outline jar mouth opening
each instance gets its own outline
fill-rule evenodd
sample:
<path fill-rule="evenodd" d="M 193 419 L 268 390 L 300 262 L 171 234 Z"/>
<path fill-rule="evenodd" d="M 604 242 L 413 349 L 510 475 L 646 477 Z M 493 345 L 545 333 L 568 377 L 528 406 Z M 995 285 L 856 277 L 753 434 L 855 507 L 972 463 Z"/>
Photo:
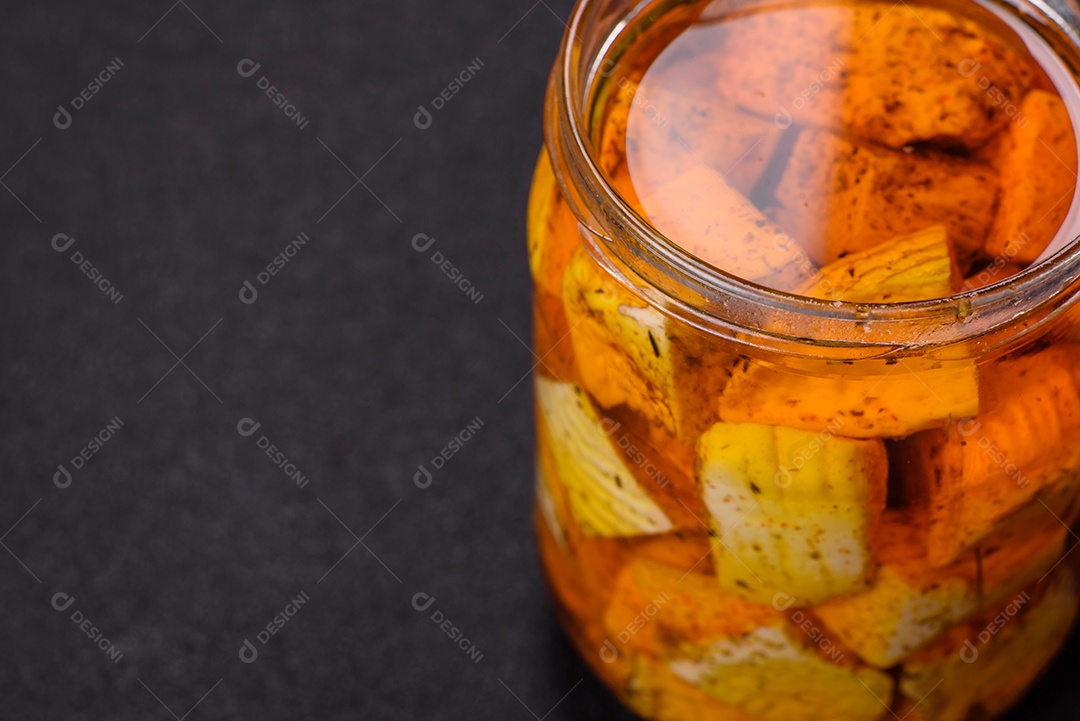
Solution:
<path fill-rule="evenodd" d="M 718 320 L 717 311 L 744 302 L 774 314 L 828 321 L 830 333 L 848 326 L 859 328 L 860 334 L 839 332 L 839 337 L 797 338 L 847 346 L 867 344 L 857 338 L 869 323 L 931 323 L 937 327 L 952 326 L 951 332 L 909 338 L 904 347 L 953 343 L 992 331 L 998 326 L 1045 307 L 1059 304 L 1080 287 L 1080 235 L 1074 236 L 1056 253 L 990 285 L 931 300 L 896 303 L 857 303 L 810 298 L 757 284 L 722 270 L 692 255 L 654 227 L 617 191 L 599 165 L 597 152 L 590 137 L 591 101 L 596 77 L 609 68 L 605 55 L 626 27 L 641 15 L 679 4 L 678 0 L 641 0 L 592 48 L 583 47 L 588 25 L 611 11 L 604 0 L 579 0 L 571 15 L 552 79 L 554 107 L 548 109 L 547 137 L 570 167 L 571 179 L 557 170 L 556 175 L 577 217 L 621 263 L 635 272 L 633 282 L 659 291 L 666 305 L 683 306 L 689 314 L 705 321 Z M 1024 8 L 1024 20 L 1040 22 L 1065 38 L 1071 50 L 1080 47 L 1074 11 L 1053 0 L 971 0 L 991 10 L 993 5 Z M 596 206 L 591 212 L 582 208 L 575 195 Z M 576 193 L 567 184 L 571 180 L 581 186 Z M 760 328 L 766 335 L 793 338 Z M 629 234 L 630 241 L 617 242 L 620 234 Z M 968 322 L 981 314 L 982 322 Z M 1072 197 L 1080 195 L 1080 182 Z"/>

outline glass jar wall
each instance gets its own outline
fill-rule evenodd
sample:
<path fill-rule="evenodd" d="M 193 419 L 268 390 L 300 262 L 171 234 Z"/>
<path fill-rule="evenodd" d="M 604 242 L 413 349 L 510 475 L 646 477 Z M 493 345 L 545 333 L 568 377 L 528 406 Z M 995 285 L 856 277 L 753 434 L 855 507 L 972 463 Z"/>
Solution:
<path fill-rule="evenodd" d="M 537 166 L 529 210 L 529 255 L 535 291 L 537 530 L 542 561 L 562 622 L 587 663 L 625 704 L 648 719 L 918 719 L 951 721 L 1000 715 L 1019 698 L 1064 641 L 1080 604 L 1071 530 L 1080 506 L 1080 313 L 1073 308 L 1080 281 L 1080 252 L 1071 241 L 1076 171 L 1074 52 L 1066 18 L 1041 6 L 977 5 L 614 2 L 586 0 L 576 9 L 550 84 L 546 113 L 547 146 Z M 903 57 L 899 68 L 873 60 Z M 806 58 L 826 38 L 828 51 Z"/>

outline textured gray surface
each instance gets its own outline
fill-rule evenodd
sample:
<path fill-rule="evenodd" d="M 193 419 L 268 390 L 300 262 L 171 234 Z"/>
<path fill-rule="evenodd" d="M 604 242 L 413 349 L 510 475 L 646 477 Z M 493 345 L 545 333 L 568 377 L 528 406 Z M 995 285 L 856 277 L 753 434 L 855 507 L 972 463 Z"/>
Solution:
<path fill-rule="evenodd" d="M 1 169 L 0 215 L 5 232 L 0 268 L 3 429 L 0 578 L 0 719 L 170 718 L 209 719 L 529 719 L 532 712 L 548 719 L 628 718 L 586 674 L 558 633 L 545 598 L 529 531 L 532 455 L 529 383 L 530 354 L 513 335 L 529 338 L 528 286 L 523 231 L 527 187 L 540 140 L 541 94 L 570 3 L 366 2 L 178 4 L 160 3 L 36 3 L 4 12 Z M 1080 699 L 1070 672 L 1080 655 L 1075 645 L 1014 718 L 1051 719 L 1075 712 Z M 484 426 L 423 490 L 414 485 L 413 474 L 477 416 Z M 248 306 L 237 292 L 302 231 L 311 238 Z M 484 67 L 421 131 L 412 116 L 477 57 Z M 124 426 L 62 489 L 52 477 L 116 416 Z M 116 57 L 124 66 L 60 131 L 52 117 Z M 468 277 L 484 298 L 475 305 L 429 260 L 436 249 Z M 309 122 L 300 130 L 256 86 L 265 74 Z M 114 305 L 69 258 L 79 250 L 124 296 Z M 438 609 L 484 654 L 475 664 L 429 618 Z M 265 434 L 309 480 L 301 489 L 257 447 Z M 256 634 L 302 592 L 310 599 L 265 646 Z M 115 663 L 71 620 L 77 611 L 123 653 Z M 418 232 L 437 239 L 423 255 L 409 244 Z M 410 604 L 420 591 L 437 599 L 425 614 Z M 238 658 L 245 638 L 260 652 L 250 665 Z M 236 72 L 245 57 L 262 64 L 250 79 Z M 250 438 L 236 432 L 243 417 L 262 423 Z M 49 244 L 61 232 L 76 239 L 62 254 Z"/>

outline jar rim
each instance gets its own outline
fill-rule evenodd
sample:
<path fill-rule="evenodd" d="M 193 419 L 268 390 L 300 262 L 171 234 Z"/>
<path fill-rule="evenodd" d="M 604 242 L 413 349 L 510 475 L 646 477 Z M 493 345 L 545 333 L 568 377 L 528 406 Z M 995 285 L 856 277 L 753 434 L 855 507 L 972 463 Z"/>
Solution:
<path fill-rule="evenodd" d="M 724 271 L 692 255 L 655 228 L 622 197 L 601 169 L 590 137 L 587 111 L 594 80 L 608 49 L 634 18 L 665 0 L 642 0 L 598 43 L 597 52 L 587 53 L 583 47 L 587 26 L 603 8 L 606 0 L 578 0 L 570 17 L 551 79 L 545 129 L 549 151 L 565 164 L 563 172 L 553 156 L 556 179 L 580 222 L 603 243 L 591 244 L 615 255 L 620 269 L 630 269 L 630 284 L 660 293 L 662 305 L 698 326 L 732 325 L 761 337 L 850 348 L 887 345 L 910 349 L 952 345 L 991 333 L 1022 318 L 1052 311 L 1080 294 L 1080 235 L 1075 236 L 1053 255 L 991 285 L 931 300 L 896 303 L 859 303 L 816 299 L 762 286 Z M 1049 0 L 971 0 L 978 5 L 999 4 L 1014 8 L 1023 6 L 1028 24 L 1033 18 L 1064 36 L 1073 50 L 1080 49 L 1079 20 L 1069 5 Z M 787 317 L 794 322 L 785 327 L 801 329 L 799 334 L 761 327 L 747 328 L 738 318 L 765 316 L 774 319 Z M 898 342 L 895 333 L 896 324 L 925 325 L 923 331 Z M 818 321 L 829 335 L 807 335 L 807 318 Z M 869 326 L 887 324 L 893 329 L 883 335 L 868 332 Z M 1080 196 L 1080 182 L 1074 191 L 1073 202 Z M 582 82 L 583 71 L 588 71 L 588 82 Z"/>

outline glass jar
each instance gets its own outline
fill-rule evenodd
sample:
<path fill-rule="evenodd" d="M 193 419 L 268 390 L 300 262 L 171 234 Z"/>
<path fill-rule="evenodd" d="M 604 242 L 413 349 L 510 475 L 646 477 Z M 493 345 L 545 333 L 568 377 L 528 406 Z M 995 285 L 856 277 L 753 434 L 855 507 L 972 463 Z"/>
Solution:
<path fill-rule="evenodd" d="M 1074 307 L 1080 285 L 1080 247 L 1074 243 L 1002 281 L 940 299 L 888 304 L 814 299 L 751 284 L 702 261 L 656 230 L 613 186 L 598 160 L 596 109 L 641 26 L 694 3 L 583 0 L 575 10 L 549 84 L 545 115 L 546 148 L 537 165 L 528 213 L 529 251 L 534 287 L 537 429 L 536 529 L 542 562 L 562 623 L 586 662 L 622 702 L 646 719 L 872 720 L 892 717 L 944 721 L 998 716 L 1018 700 L 1066 639 L 1080 605 L 1071 529 L 1080 508 L 1080 313 Z M 1079 67 L 1074 17 L 1068 8 L 1031 2 L 993 6 L 1023 18 L 1070 67 Z"/>

